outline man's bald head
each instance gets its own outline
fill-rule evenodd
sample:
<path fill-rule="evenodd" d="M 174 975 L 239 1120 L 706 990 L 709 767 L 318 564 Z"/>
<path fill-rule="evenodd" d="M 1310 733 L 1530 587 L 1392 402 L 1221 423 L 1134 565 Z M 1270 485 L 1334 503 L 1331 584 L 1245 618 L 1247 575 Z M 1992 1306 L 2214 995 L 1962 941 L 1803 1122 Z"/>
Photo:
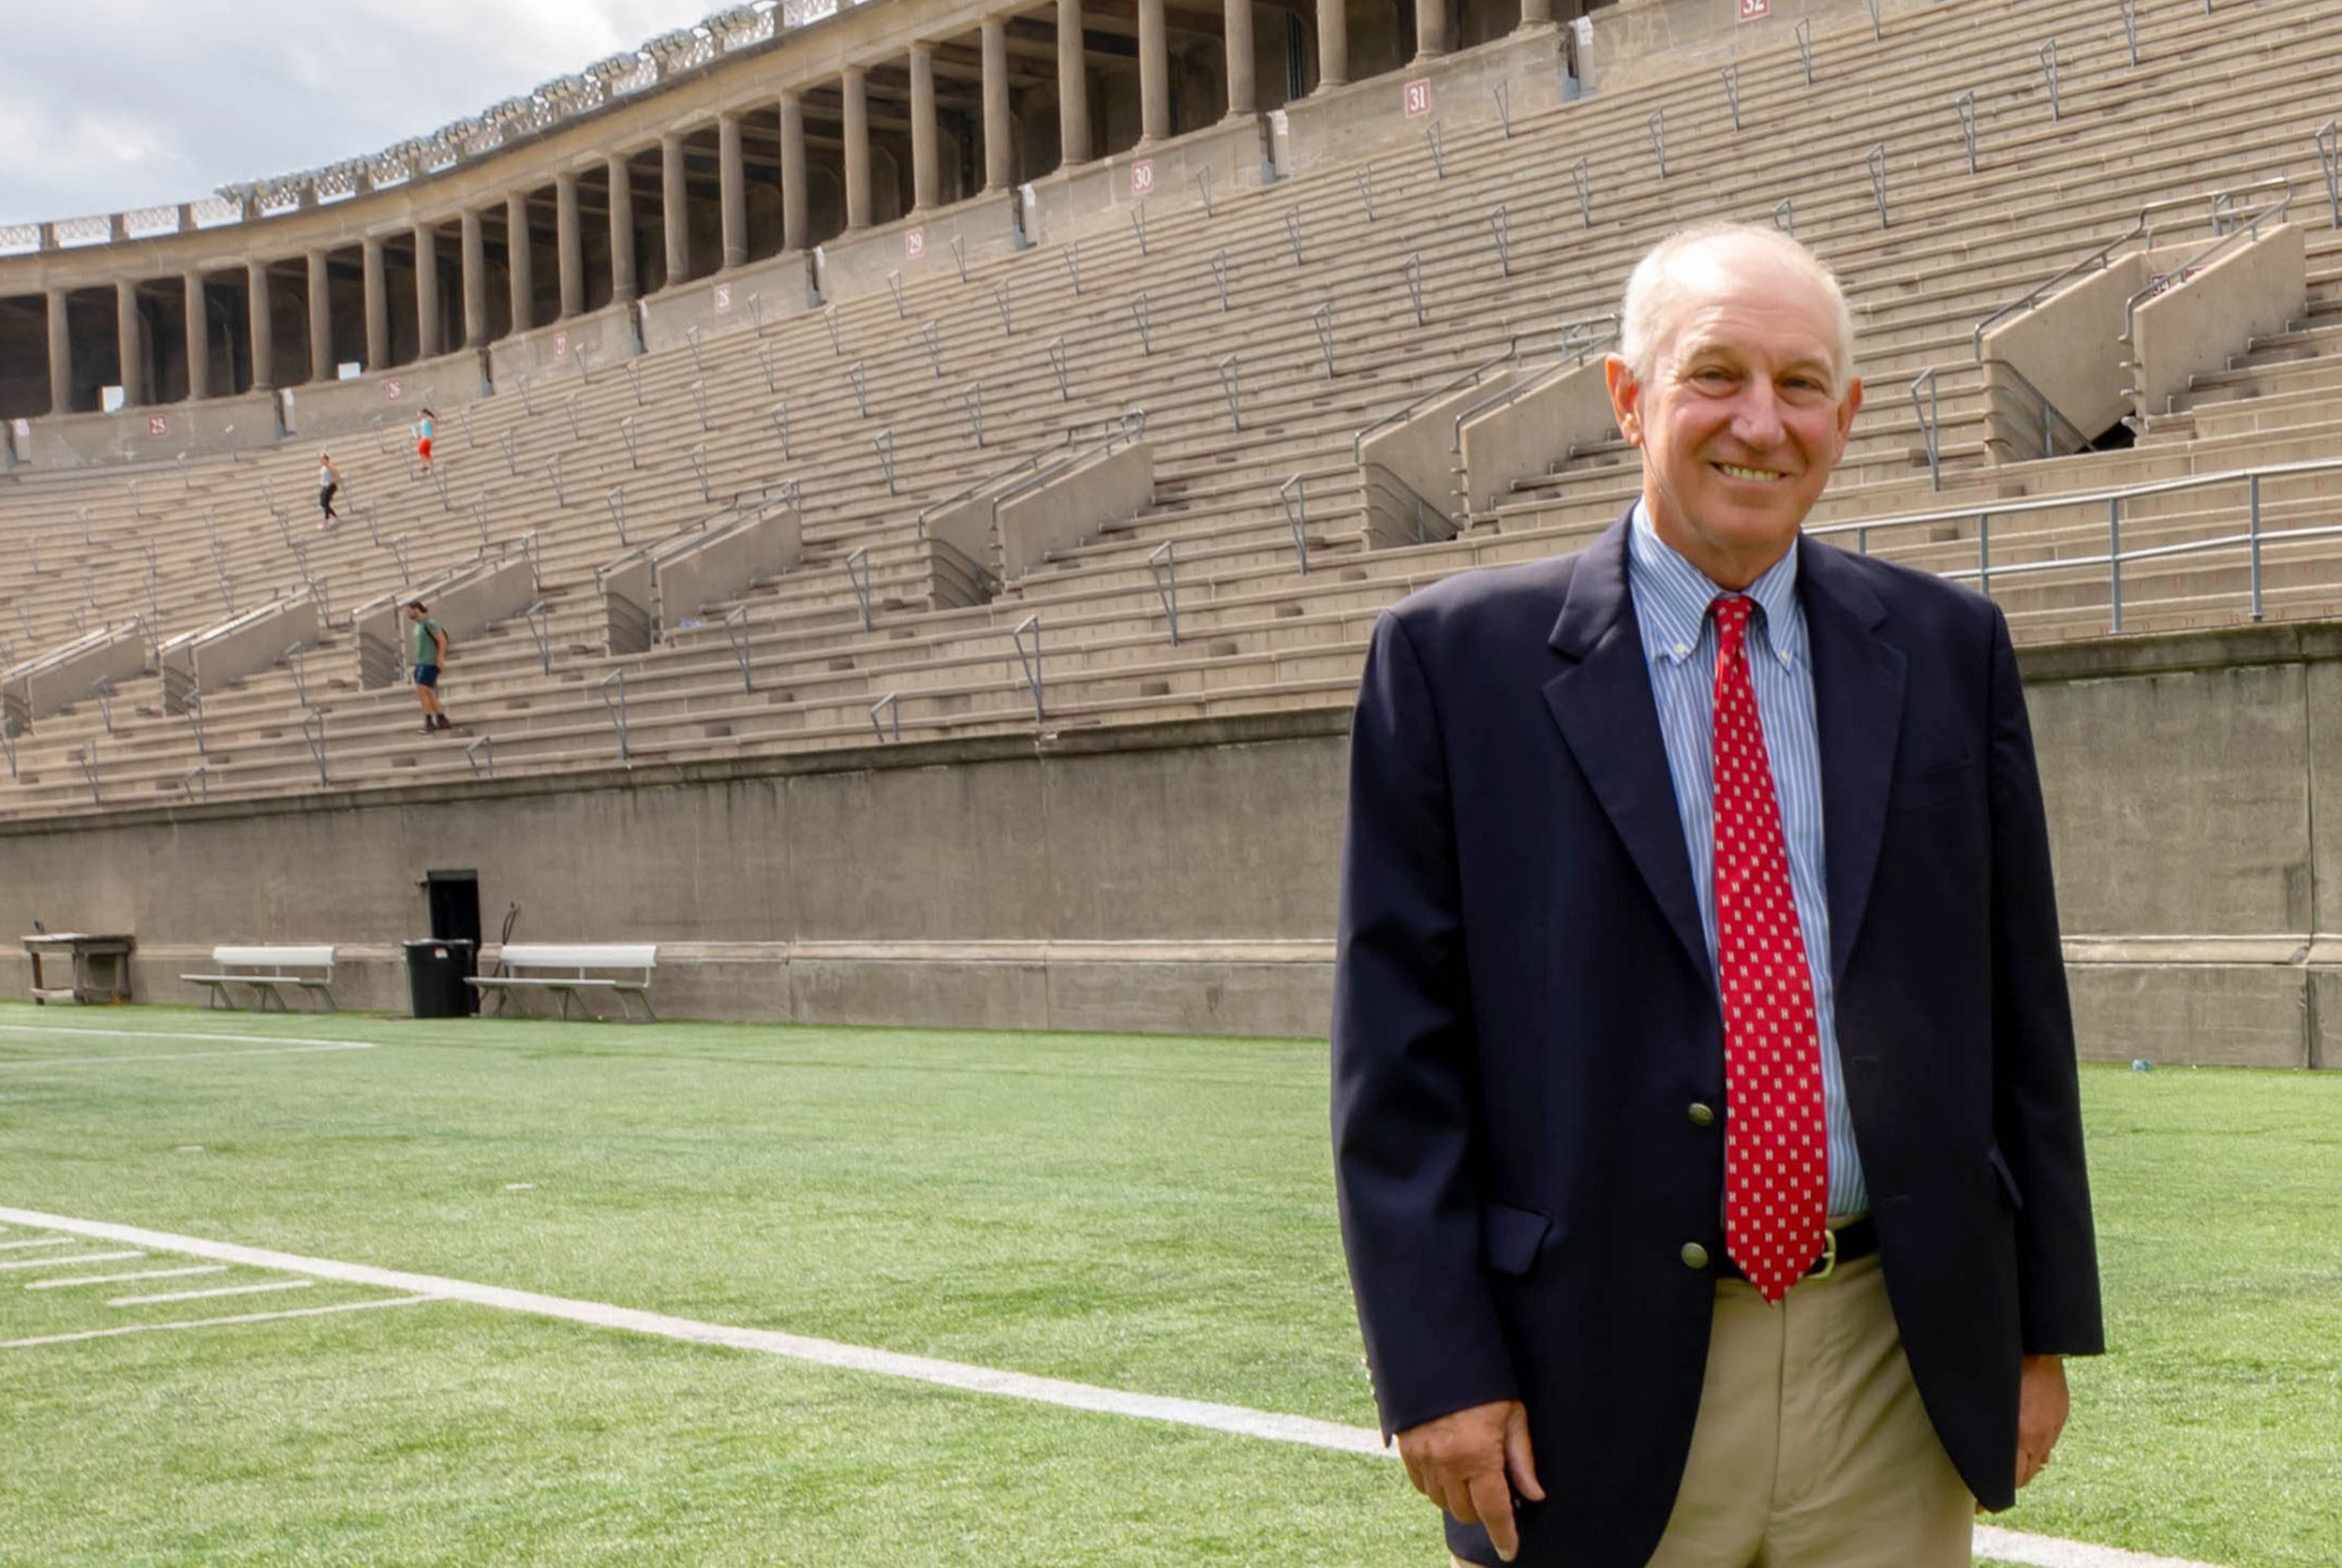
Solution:
<path fill-rule="evenodd" d="M 1768 271 L 1778 275 L 1784 288 L 1811 288 L 1837 325 L 1836 375 L 1841 390 L 1854 375 L 1854 328 L 1850 310 L 1835 275 L 1801 243 L 1771 226 L 1716 222 L 1690 228 L 1667 237 L 1643 257 L 1630 275 L 1621 309 L 1621 353 L 1639 384 L 1652 385 L 1686 304 Z"/>

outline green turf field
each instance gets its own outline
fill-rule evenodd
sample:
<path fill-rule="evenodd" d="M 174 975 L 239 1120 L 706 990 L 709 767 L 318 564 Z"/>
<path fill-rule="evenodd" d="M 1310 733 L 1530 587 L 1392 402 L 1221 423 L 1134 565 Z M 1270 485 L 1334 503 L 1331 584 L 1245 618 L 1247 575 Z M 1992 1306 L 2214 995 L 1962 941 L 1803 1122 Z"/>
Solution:
<path fill-rule="evenodd" d="M 1141 1391 L 1371 1426 L 1331 1212 L 1322 1043 L 670 1025 L 642 1027 L 0 1009 L 0 1205 Z M 0 1349 L 0 1563 L 408 1564 L 1434 1564 L 1434 1518 L 1386 1460 L 974 1394 L 442 1300 L 372 1307 L 401 1293 L 163 1253 L 75 1265 L 119 1244 L 2 1229 L 0 1341 L 248 1314 L 306 1315 Z M 2000 1526 L 2243 1568 L 2333 1568 L 2342 1540 L 2342 1076 L 2093 1071 L 2084 1075 L 2115 1355 L 2074 1368 L 2077 1413 L 2056 1466 Z M 28 1289 L 37 1280 L 200 1266 L 205 1273 Z M 369 1041 L 374 1050 L 286 1050 L 269 1042 Z M 126 1295 L 241 1293 L 112 1306 Z"/>

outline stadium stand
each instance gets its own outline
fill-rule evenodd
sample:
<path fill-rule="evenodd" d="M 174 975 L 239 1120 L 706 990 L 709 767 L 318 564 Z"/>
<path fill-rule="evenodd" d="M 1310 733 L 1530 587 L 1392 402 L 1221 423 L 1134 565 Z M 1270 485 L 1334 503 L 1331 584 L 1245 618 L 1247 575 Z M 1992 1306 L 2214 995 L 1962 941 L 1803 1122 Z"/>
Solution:
<path fill-rule="evenodd" d="M 1341 146 L 1256 185 L 1193 181 L 1022 249 L 981 247 L 802 309 L 762 302 L 634 357 L 571 357 L 473 395 L 474 354 L 407 366 L 404 401 L 335 434 L 202 444 L 174 458 L 101 468 L 24 465 L 0 481 L 0 633 L 9 768 L 0 815 L 22 818 L 906 744 L 1347 708 L 1372 617 L 1400 596 L 1448 573 L 1573 549 L 1618 515 L 1636 471 L 1591 393 L 1626 269 L 1662 233 L 1700 219 L 1775 221 L 1813 245 L 1847 280 L 1869 392 L 1844 468 L 1813 521 L 1846 542 L 1980 583 L 2028 643 L 2335 614 L 2342 594 L 2327 451 L 2342 406 L 2342 200 L 2326 81 L 2342 52 L 2342 17 L 2309 0 L 2254 5 L 1815 5 L 1803 24 L 1623 54 L 1662 5 L 1606 9 L 1538 55 L 1504 37 L 1443 61 L 1438 113 L 1381 115 Z M 2156 399 L 2119 345 L 2097 390 L 2124 412 L 2082 430 L 1984 349 L 1986 323 L 2047 317 L 2046 283 L 2138 275 L 2129 311 L 2205 300 L 2201 367 Z M 445 688 L 455 733 L 418 736 L 391 618 L 413 596 L 461 606 Z M 1568 57 L 1593 90 L 1516 110 L 1505 72 Z M 346 475 L 339 525 L 320 530 L 309 496 L 321 448 Z M 1502 452 L 1469 472 L 1464 426 L 1518 409 Z M 404 422 L 437 399 L 437 463 L 420 467 Z"/>

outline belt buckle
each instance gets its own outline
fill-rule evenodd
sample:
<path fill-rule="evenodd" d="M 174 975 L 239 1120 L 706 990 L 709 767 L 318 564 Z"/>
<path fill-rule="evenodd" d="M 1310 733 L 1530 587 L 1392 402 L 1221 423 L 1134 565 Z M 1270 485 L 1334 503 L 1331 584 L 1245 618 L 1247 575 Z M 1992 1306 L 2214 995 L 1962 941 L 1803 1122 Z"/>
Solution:
<path fill-rule="evenodd" d="M 1805 1280 L 1811 1281 L 1827 1280 L 1833 1275 L 1837 1261 L 1838 1235 L 1835 1230 L 1825 1226 L 1825 1245 L 1820 1262 L 1806 1274 Z"/>

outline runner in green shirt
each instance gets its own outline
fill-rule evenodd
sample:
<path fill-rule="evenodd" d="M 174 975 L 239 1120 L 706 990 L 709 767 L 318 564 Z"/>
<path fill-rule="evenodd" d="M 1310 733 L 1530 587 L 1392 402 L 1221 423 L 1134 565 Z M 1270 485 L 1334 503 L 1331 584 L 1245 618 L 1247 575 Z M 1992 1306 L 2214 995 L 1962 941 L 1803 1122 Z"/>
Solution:
<path fill-rule="evenodd" d="M 452 728 L 441 706 L 437 690 L 440 671 L 447 655 L 448 638 L 437 621 L 429 617 L 425 604 L 419 599 L 407 604 L 406 613 L 413 634 L 413 678 L 423 718 L 422 730 L 426 734 Z"/>

